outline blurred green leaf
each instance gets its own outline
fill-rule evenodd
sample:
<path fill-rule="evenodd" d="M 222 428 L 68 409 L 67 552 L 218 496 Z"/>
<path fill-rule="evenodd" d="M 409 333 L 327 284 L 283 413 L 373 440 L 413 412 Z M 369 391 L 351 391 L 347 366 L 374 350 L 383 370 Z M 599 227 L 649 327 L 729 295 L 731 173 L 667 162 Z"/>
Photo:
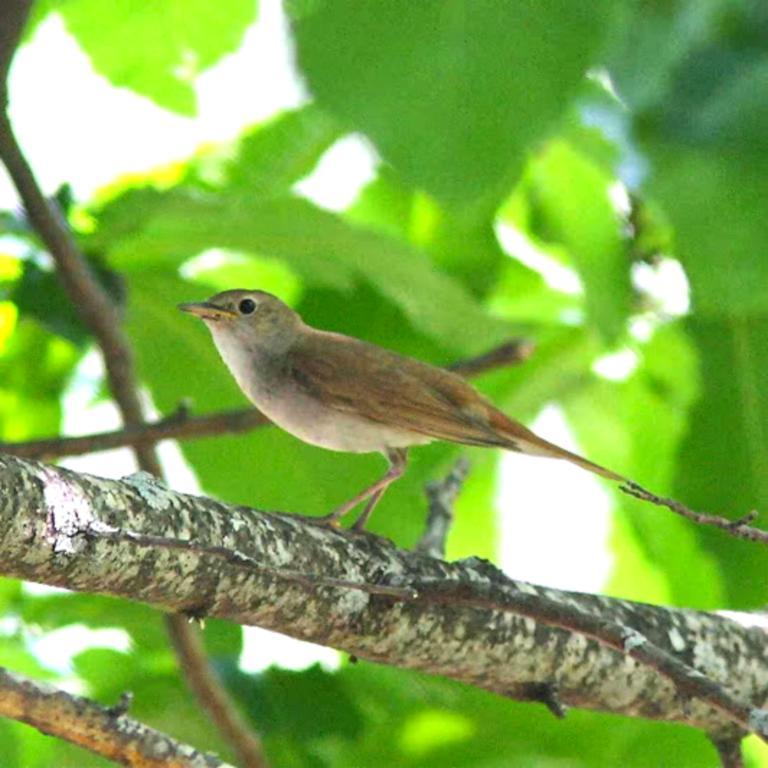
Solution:
<path fill-rule="evenodd" d="M 165 196 L 146 191 L 128 196 L 125 203 L 133 212 L 143 205 L 144 216 L 134 221 L 133 234 L 111 239 L 110 264 L 116 268 L 133 269 L 159 264 L 171 264 L 210 248 L 221 247 L 284 259 L 297 273 L 311 284 L 348 289 L 362 278 L 403 310 L 416 329 L 459 353 L 479 352 L 509 335 L 505 324 L 489 316 L 456 281 L 434 268 L 425 255 L 397 240 L 346 223 L 342 218 L 316 208 L 306 201 L 288 197 L 263 200 L 223 195 L 205 197 L 178 192 Z M 114 210 L 120 205 L 116 200 L 106 215 L 110 221 L 129 221 L 127 216 Z M 101 247 L 107 246 L 109 235 L 103 231 L 99 236 Z M 147 197 L 142 205 L 136 196 Z"/>
<path fill-rule="evenodd" d="M 586 8 L 565 0 L 498 2 L 452 2 L 393 0 L 377 3 L 360 3 L 355 0 L 325 0 L 303 9 L 294 22 L 299 64 L 318 100 L 373 140 L 385 158 L 413 185 L 425 188 L 446 202 L 491 211 L 521 168 L 527 149 L 547 132 L 575 92 L 611 24 L 612 13 L 608 5 Z"/>
<path fill-rule="evenodd" d="M 643 351 L 638 367 L 626 381 L 614 382 L 599 378 L 566 400 L 566 414 L 587 454 L 595 460 L 661 494 L 671 493 L 680 444 L 689 428 L 690 411 L 697 392 L 697 376 L 695 352 L 679 326 L 670 325 L 659 330 Z M 720 570 L 701 543 L 696 526 L 667 511 L 616 493 L 627 518 L 619 520 L 613 541 L 616 561 L 609 588 L 612 593 L 633 599 L 662 599 L 674 604 L 705 609 L 721 606 L 723 596 Z M 689 578 L 692 570 L 701 575 L 694 579 Z"/>
<path fill-rule="evenodd" d="M 525 185 L 530 201 L 530 230 L 540 239 L 564 246 L 584 283 L 587 317 L 599 330 L 608 343 L 615 343 L 624 333 L 630 307 L 629 255 L 622 233 L 623 223 L 610 196 L 610 186 L 615 183 L 612 177 L 570 145 L 562 141 L 552 141 L 538 158 L 532 161 L 527 172 Z"/>
<path fill-rule="evenodd" d="M 128 88 L 155 101 L 159 106 L 186 115 L 193 115 L 196 109 L 195 78 L 227 54 L 238 49 L 247 26 L 256 19 L 257 0 L 222 0 L 214 6 L 204 0 L 156 0 L 152 3 L 136 3 L 131 0 L 115 0 L 105 3 L 94 0 L 57 0 L 53 6 L 61 14 L 68 29 L 89 57 L 96 72 L 106 77 L 115 86 Z"/>
<path fill-rule="evenodd" d="M 253 677 L 240 676 L 232 687 L 264 731 L 268 752 L 279 766 L 351 766 L 413 768 L 497 768 L 501 766 L 538 766 L 557 768 L 562 765 L 592 767 L 672 765 L 700 768 L 717 765 L 716 754 L 705 736 L 687 728 L 575 711 L 554 730 L 549 712 L 534 704 L 520 704 L 443 679 L 361 662 L 330 674 L 313 667 L 300 673 L 274 670 Z M 309 700 L 315 715 L 294 717 L 296 712 L 304 713 Z"/>
<path fill-rule="evenodd" d="M 61 416 L 60 397 L 81 354 L 80 350 L 61 338 L 45 333 L 35 321 L 16 320 L 14 312 L 0 319 L 8 320 L 10 328 L 14 329 L 8 338 L 4 348 L 0 347 L 0 434 L 3 440 L 21 440 L 56 434 L 59 428 Z"/>
<path fill-rule="evenodd" d="M 263 196 L 289 192 L 292 185 L 310 173 L 322 156 L 342 134 L 338 124 L 317 106 L 312 104 L 300 109 L 280 113 L 276 118 L 249 131 L 238 140 L 236 154 L 226 166 L 220 184 L 233 191 L 240 190 L 256 196 Z"/>
<path fill-rule="evenodd" d="M 675 227 L 675 245 L 691 283 L 693 308 L 703 315 L 724 317 L 768 312 L 768 260 L 764 255 L 764 245 L 768 240 L 768 199 L 765 180 L 768 175 L 768 165 L 761 156 L 720 155 L 702 149 L 686 148 L 667 143 L 653 143 L 654 175 L 650 186 Z"/>
<path fill-rule="evenodd" d="M 682 447 L 674 486 L 675 496 L 692 508 L 736 518 L 754 509 L 761 513 L 756 525 L 766 527 L 768 520 L 768 412 L 764 395 L 768 387 L 768 317 L 746 318 L 726 320 L 691 319 L 688 326 L 700 357 L 702 392 L 690 416 L 690 426 Z M 752 608 L 765 605 L 767 594 L 765 576 L 768 571 L 768 555 L 763 548 L 736 540 L 720 531 L 699 526 L 696 532 L 702 544 L 717 562 L 723 576 L 727 605 L 737 608 Z"/>

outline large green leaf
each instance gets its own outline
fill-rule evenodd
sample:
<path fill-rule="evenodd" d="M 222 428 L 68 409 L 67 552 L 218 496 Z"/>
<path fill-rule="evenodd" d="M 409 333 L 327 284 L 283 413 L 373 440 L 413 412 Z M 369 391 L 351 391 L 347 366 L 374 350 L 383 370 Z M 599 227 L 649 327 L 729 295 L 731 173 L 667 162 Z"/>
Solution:
<path fill-rule="evenodd" d="M 414 768 L 497 768 L 501 766 L 594 767 L 668 765 L 697 767 L 716 765 L 716 755 L 707 738 L 691 729 L 665 724 L 635 721 L 577 711 L 570 712 L 567 719 L 558 723 L 541 705 L 516 703 L 491 694 L 435 677 L 358 662 L 335 673 L 325 673 L 313 667 L 300 673 L 274 670 L 250 678 L 234 673 L 230 683 L 262 732 L 273 763 L 283 766 L 350 766 Z M 313 717 L 307 709 L 307 701 L 318 715 Z"/>
<path fill-rule="evenodd" d="M 101 2 L 97 0 L 58 0 L 48 4 L 60 12 L 67 27 L 88 55 L 95 70 L 106 77 L 116 86 L 126 87 L 148 97 L 163 107 L 187 115 L 194 114 L 196 107 L 194 79 L 226 54 L 234 52 L 239 46 L 246 28 L 256 19 L 257 0 L 221 0 L 214 5 L 206 0 L 159 0 L 149 3 L 120 0 Z"/>
<path fill-rule="evenodd" d="M 683 261 L 692 286 L 694 310 L 710 315 L 764 314 L 768 309 L 768 261 L 763 254 L 768 236 L 768 207 L 765 121 L 768 117 L 768 18 L 762 3 L 714 1 L 699 3 L 680 0 L 667 4 L 657 4 L 649 14 L 645 3 L 636 3 L 624 44 L 631 56 L 641 56 L 653 74 L 648 90 L 626 70 L 619 50 L 613 63 L 622 95 L 639 107 L 633 116 L 635 133 L 650 161 L 647 188 L 658 197 L 675 229 L 675 247 Z"/>
<path fill-rule="evenodd" d="M 135 214 L 133 234 L 119 228 L 128 228 L 128 216 L 115 209 L 122 203 L 114 202 L 107 212 L 106 228 L 98 235 L 100 247 L 109 247 L 113 267 L 134 269 L 160 263 L 173 264 L 209 248 L 220 247 L 282 258 L 310 283 L 348 289 L 363 279 L 402 310 L 417 330 L 458 353 L 480 352 L 509 335 L 507 325 L 487 315 L 460 284 L 434 267 L 425 254 L 393 238 L 351 224 L 300 199 L 288 197 L 263 200 L 233 195 L 205 196 L 180 190 L 167 194 L 147 190 L 126 196 L 124 204 Z"/>
<path fill-rule="evenodd" d="M 753 509 L 761 512 L 756 524 L 768 529 L 768 407 L 764 394 L 768 389 L 768 316 L 758 318 L 732 318 L 726 321 L 691 319 L 689 327 L 701 360 L 702 394 L 691 414 L 689 431 L 682 447 L 674 488 L 676 496 L 693 508 L 737 518 Z M 697 533 L 703 545 L 716 558 L 723 576 L 729 607 L 755 607 L 764 605 L 768 596 L 768 554 L 758 545 L 735 540 L 719 530 L 700 528 Z"/>
<path fill-rule="evenodd" d="M 596 379 L 566 400 L 566 413 L 586 453 L 593 459 L 659 493 L 671 493 L 679 448 L 689 426 L 689 412 L 696 393 L 695 355 L 685 335 L 677 325 L 671 325 L 659 330 L 643 351 L 637 370 L 625 381 L 616 382 Z M 622 509 L 613 538 L 616 561 L 609 588 L 611 592 L 627 598 L 651 601 L 663 601 L 690 607 L 713 608 L 722 606 L 723 592 L 719 569 L 701 542 L 696 526 L 663 509 L 629 499 L 617 491 L 616 498 Z M 692 570 L 700 575 L 696 579 L 689 578 Z"/>
<path fill-rule="evenodd" d="M 522 166 L 527 149 L 550 128 L 574 94 L 604 37 L 612 16 L 610 3 L 587 7 L 567 0 L 517 0 L 513 2 L 452 0 L 449 4 L 438 0 L 361 2 L 354 0 L 325 0 L 304 5 L 294 24 L 300 66 L 318 100 L 373 140 L 381 152 L 413 185 L 422 186 L 447 202 L 492 209 Z"/>

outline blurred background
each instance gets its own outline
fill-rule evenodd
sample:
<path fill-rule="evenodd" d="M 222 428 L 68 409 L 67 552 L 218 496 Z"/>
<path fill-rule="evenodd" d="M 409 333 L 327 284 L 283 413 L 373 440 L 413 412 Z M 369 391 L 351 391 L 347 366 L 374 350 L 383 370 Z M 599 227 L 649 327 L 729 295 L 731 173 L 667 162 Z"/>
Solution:
<path fill-rule="evenodd" d="M 44 190 L 57 197 L 98 275 L 124 312 L 148 403 L 157 415 L 168 415 L 187 400 L 198 414 L 246 404 L 201 325 L 178 313 L 175 305 L 233 287 L 261 288 L 282 296 L 313 325 L 354 335 L 437 364 L 448 364 L 521 336 L 536 344 L 530 361 L 486 374 L 475 383 L 502 408 L 544 436 L 690 506 L 735 517 L 768 505 L 768 6 L 757 0 L 620 0 L 592 5 L 562 1 L 353 0 L 158 0 L 154 3 L 40 0 L 11 72 L 11 119 Z M 575 711 L 559 723 L 541 706 L 517 704 L 440 679 L 343 659 L 337 653 L 259 630 L 210 621 L 204 635 L 217 670 L 260 732 L 274 766 L 716 766 L 717 755 L 703 734 L 681 727 Z M 690 524 L 668 512 L 633 501 L 573 467 L 494 451 L 435 445 L 413 450 L 410 472 L 384 497 L 370 528 L 411 547 L 425 526 L 425 483 L 443 476 L 462 453 L 472 464 L 448 544 L 449 558 L 477 555 L 495 560 L 510 576 L 564 588 L 700 609 L 757 609 L 765 604 L 768 557 L 760 548 Z M 230 754 L 185 692 L 159 616 L 143 606 L 4 580 L 0 582 L 0 664 L 109 703 L 131 689 L 134 716 L 196 746 Z M 22 213 L 9 180 L 0 172 L 0 433 L 5 442 L 119 427 L 94 345 L 56 281 L 50 260 Z M 381 457 L 339 455 L 308 446 L 271 427 L 246 434 L 164 444 L 161 453 L 174 487 L 260 508 L 325 514 L 381 473 Z M 102 766 L 108 763 L 15 723 L 0 721 L 3 766 Z M 128 449 L 62 461 L 77 470 L 117 477 L 135 470 Z M 747 741 L 748 766 L 768 765 L 768 750 Z"/>

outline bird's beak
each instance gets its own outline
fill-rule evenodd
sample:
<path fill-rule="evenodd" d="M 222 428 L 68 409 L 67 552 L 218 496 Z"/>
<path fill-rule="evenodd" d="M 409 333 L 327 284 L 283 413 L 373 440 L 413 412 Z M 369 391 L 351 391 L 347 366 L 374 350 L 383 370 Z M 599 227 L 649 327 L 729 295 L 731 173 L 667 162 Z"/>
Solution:
<path fill-rule="evenodd" d="M 237 313 L 230 309 L 215 305 L 209 302 L 200 302 L 196 303 L 184 303 L 177 306 L 179 310 L 192 314 L 206 320 L 218 320 L 237 316 Z"/>

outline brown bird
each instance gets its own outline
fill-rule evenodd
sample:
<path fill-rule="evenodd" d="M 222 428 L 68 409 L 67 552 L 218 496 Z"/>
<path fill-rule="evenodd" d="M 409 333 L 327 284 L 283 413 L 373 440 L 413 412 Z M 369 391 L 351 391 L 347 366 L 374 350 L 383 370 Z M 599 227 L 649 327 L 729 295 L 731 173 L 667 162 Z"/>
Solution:
<path fill-rule="evenodd" d="M 346 335 L 316 329 L 306 325 L 298 314 L 275 296 L 259 290 L 230 290 L 219 293 L 206 302 L 181 304 L 179 308 L 204 320 L 226 365 L 247 397 L 274 423 L 307 443 L 337 451 L 359 453 L 382 452 L 391 465 L 386 474 L 321 520 L 333 525 L 364 500 L 368 503 L 353 528 L 362 529 L 389 485 L 405 472 L 408 447 L 440 440 L 475 446 L 497 447 L 531 455 L 563 459 L 610 480 L 625 482 L 624 477 L 544 440 L 503 413 L 462 378 L 445 370 Z"/>

